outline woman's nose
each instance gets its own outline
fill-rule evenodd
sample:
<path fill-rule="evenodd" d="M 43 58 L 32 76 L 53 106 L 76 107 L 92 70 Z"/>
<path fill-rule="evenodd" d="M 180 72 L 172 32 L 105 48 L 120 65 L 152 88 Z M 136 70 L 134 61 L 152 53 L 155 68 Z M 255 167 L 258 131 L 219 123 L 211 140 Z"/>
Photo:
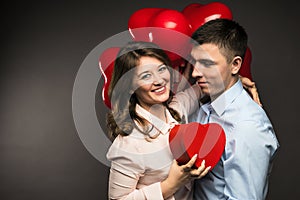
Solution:
<path fill-rule="evenodd" d="M 156 85 L 163 84 L 164 80 L 163 77 L 159 76 L 161 75 L 155 74 L 153 77 L 153 84 L 158 84 Z"/>

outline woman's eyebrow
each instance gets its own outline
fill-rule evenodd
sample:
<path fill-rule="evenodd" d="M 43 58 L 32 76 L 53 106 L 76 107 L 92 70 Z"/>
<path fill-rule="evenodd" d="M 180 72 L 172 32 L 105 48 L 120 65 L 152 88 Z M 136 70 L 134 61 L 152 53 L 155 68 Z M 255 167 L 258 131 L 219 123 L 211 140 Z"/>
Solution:
<path fill-rule="evenodd" d="M 143 71 L 136 75 L 139 77 L 146 73 L 150 73 L 150 71 L 146 70 L 147 71 Z"/>
<path fill-rule="evenodd" d="M 152 66 L 158 68 L 164 65 L 165 65 L 167 64 L 164 63 L 160 64 L 156 66 L 153 64 L 148 64 L 142 66 Z M 144 73 L 150 73 L 150 72 L 147 68 L 147 70 L 141 72 L 137 74 L 139 76 Z"/>

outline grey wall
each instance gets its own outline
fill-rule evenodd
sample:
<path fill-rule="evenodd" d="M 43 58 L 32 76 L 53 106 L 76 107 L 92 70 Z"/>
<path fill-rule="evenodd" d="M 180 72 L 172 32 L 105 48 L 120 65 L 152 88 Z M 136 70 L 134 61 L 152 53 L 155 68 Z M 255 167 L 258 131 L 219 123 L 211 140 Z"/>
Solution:
<path fill-rule="evenodd" d="M 132 12 L 145 7 L 163 7 L 180 10 L 190 3 L 197 2 L 205 4 L 211 1 L 173 0 L 124 0 L 119 2 L 117 7 L 113 1 L 98 1 L 87 2 L 55 1 L 24 1 L 2 4 L 1 25 L 0 86 L 1 90 L 0 107 L 0 199 L 10 200 L 55 199 L 107 199 L 107 187 L 108 167 L 97 160 L 87 151 L 77 134 L 72 115 L 72 90 L 77 71 L 85 58 L 94 47 L 106 39 L 120 32 L 127 30 L 127 22 Z M 300 174 L 299 147 L 300 133 L 298 121 L 299 102 L 298 95 L 299 50 L 300 46 L 299 37 L 299 6 L 291 0 L 279 1 L 219 1 L 226 3 L 232 10 L 234 18 L 245 27 L 249 35 L 249 43 L 252 53 L 252 74 L 259 89 L 262 102 L 273 123 L 282 147 L 275 162 L 271 177 L 268 199 L 276 200 L 300 196 L 298 185 Z M 99 99 L 96 108 L 99 112 L 99 123 L 104 127 L 106 109 L 101 100 L 100 92 L 103 82 L 101 78 L 95 98 Z"/>

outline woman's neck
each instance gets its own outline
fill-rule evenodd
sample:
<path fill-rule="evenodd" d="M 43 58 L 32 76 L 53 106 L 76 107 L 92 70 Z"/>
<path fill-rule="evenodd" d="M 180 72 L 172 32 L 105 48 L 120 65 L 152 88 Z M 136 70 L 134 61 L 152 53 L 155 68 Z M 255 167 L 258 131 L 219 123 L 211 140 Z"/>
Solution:
<path fill-rule="evenodd" d="M 143 107 L 145 109 L 149 112 L 163 121 L 167 122 L 165 121 L 167 120 L 166 117 L 166 106 L 162 104 L 155 104 L 151 106 Z"/>

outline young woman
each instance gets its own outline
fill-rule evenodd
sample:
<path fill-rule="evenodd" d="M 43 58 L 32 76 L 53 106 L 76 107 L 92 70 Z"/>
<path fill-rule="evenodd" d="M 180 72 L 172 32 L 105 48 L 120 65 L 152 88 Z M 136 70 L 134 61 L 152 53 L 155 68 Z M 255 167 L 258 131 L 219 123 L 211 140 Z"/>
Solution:
<path fill-rule="evenodd" d="M 114 70 L 110 86 L 109 95 L 112 102 L 112 109 L 108 116 L 107 122 L 110 136 L 115 138 L 107 156 L 111 163 L 109 182 L 109 199 L 192 199 L 192 180 L 203 176 L 208 172 L 209 167 L 205 168 L 204 162 L 197 170 L 192 168 L 197 157 L 193 157 L 187 164 L 179 166 L 172 156 L 168 144 L 168 138 L 169 130 L 176 124 L 182 122 L 183 114 L 191 113 L 197 108 L 198 102 L 195 92 L 196 90 L 191 89 L 184 94 L 177 97 L 177 101 L 174 101 L 172 90 L 172 73 L 170 73 L 170 62 L 165 52 L 153 43 L 141 42 L 132 42 L 121 49 L 115 62 Z M 178 109 L 178 112 L 168 106 L 173 98 L 172 107 Z M 186 106 L 187 101 L 194 105 Z M 185 102 L 183 106 L 178 105 L 181 102 Z M 189 99 L 188 96 L 195 97 Z"/>

